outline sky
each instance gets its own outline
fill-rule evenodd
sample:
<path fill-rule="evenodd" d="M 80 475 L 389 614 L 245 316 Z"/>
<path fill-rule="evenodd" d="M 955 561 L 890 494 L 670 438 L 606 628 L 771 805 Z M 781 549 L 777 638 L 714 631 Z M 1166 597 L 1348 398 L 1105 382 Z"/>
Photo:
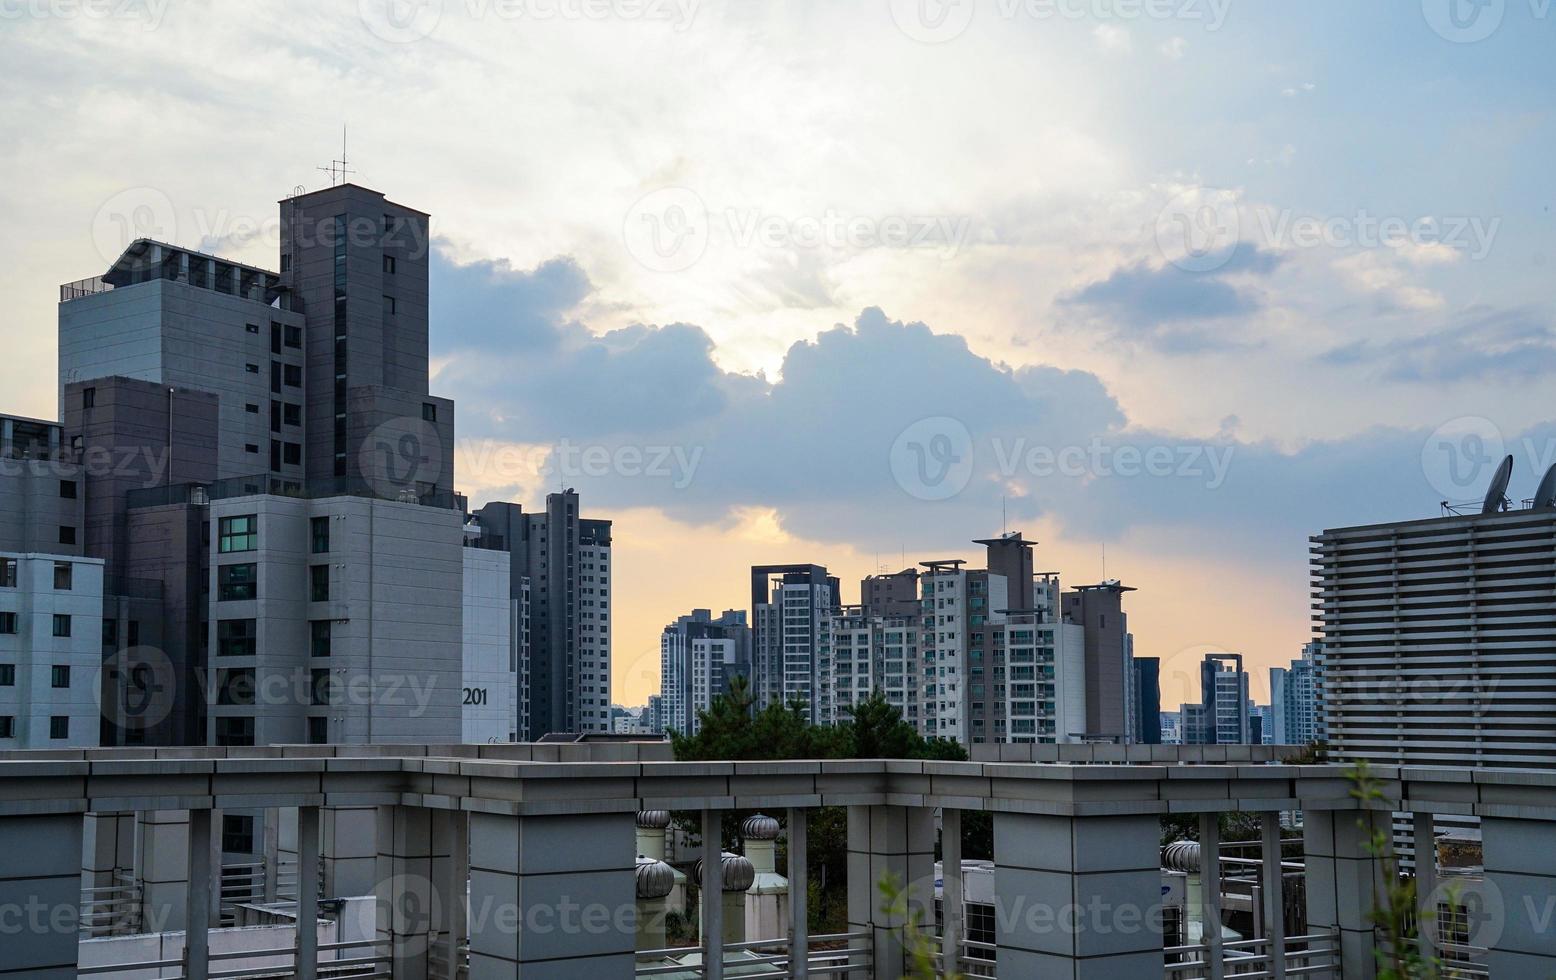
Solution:
<path fill-rule="evenodd" d="M 144 234 L 274 269 L 277 200 L 330 182 L 319 169 L 346 150 L 355 181 L 432 215 L 432 392 L 457 399 L 456 481 L 475 503 L 504 498 L 536 507 L 549 489 L 577 487 L 588 515 L 614 519 L 614 699 L 637 705 L 658 687 L 658 632 L 691 608 L 745 608 L 751 563 L 820 562 L 841 576 L 850 603 L 861 575 L 943 557 L 981 558 L 971 540 L 1015 529 L 1038 541 L 1037 563 L 1074 584 L 1122 578 L 1138 655 L 1163 657 L 1164 707 L 1197 697 L 1197 660 L 1209 650 L 1245 652 L 1263 701 L 1268 673 L 1310 640 L 1307 536 L 1330 526 L 1437 516 L 1441 501 L 1478 501 L 1501 454 L 1516 456 L 1510 497 L 1525 498 L 1556 455 L 1553 190 L 1556 18 L 1548 0 L 1316 0 L 1298 5 L 1226 0 L 379 0 L 234 4 L 181 0 L 0 0 L 0 197 L 8 223 L 0 242 L 0 412 L 55 417 L 57 285 L 98 274 L 127 240 Z"/>

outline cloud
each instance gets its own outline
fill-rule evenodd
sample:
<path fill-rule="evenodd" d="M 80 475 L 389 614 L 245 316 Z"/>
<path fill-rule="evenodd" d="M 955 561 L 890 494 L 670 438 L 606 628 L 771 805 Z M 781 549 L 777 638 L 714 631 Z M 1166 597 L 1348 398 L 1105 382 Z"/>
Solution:
<path fill-rule="evenodd" d="M 1467 315 L 1461 322 L 1423 335 L 1380 342 L 1358 341 L 1327 350 L 1316 358 L 1320 363 L 1339 366 L 1361 366 L 1371 368 L 1378 378 L 1401 383 L 1516 382 L 1546 378 L 1556 371 L 1556 329 L 1548 319 L 1528 310 L 1494 311 L 1481 309 Z"/>
<path fill-rule="evenodd" d="M 1158 49 L 1163 56 L 1169 60 L 1176 61 L 1180 60 L 1184 57 L 1187 47 L 1187 42 L 1182 36 L 1174 36 L 1163 42 Z"/>
<path fill-rule="evenodd" d="M 1081 309 L 1116 325 L 1124 335 L 1163 351 L 1180 352 L 1200 350 L 1217 342 L 1234 342 L 1221 331 L 1204 330 L 1204 322 L 1255 315 L 1265 307 L 1263 296 L 1248 285 L 1249 279 L 1268 276 L 1282 263 L 1279 254 L 1243 242 L 1232 247 L 1218 266 L 1204 272 L 1189 271 L 1168 263 L 1155 264 L 1143 261 L 1116 269 L 1105 279 L 1059 297 L 1060 306 Z"/>
<path fill-rule="evenodd" d="M 463 438 L 527 446 L 570 444 L 574 467 L 560 474 L 599 510 L 651 507 L 686 525 L 728 524 L 744 513 L 771 511 L 785 532 L 807 540 L 845 542 L 859 549 L 896 548 L 906 539 L 930 549 L 989 534 L 1003 510 L 1013 522 L 1043 521 L 1078 539 L 1117 538 L 1138 530 L 1171 534 L 1184 550 L 1218 560 L 1301 562 L 1306 535 L 1324 527 L 1433 514 L 1438 494 L 1422 471 L 1426 430 L 1379 428 L 1294 449 L 1238 438 L 1233 418 L 1213 434 L 1199 436 L 1136 425 L 1097 375 L 1045 365 L 1010 367 L 978 354 L 962 336 L 865 308 L 850 325 L 834 325 L 789 347 L 777 379 L 723 371 L 704 330 L 687 324 L 642 325 L 597 336 L 577 322 L 551 321 L 551 347 L 528 346 L 547 332 L 515 329 L 501 349 L 457 351 L 435 381 L 435 388 L 491 411 L 459 416 Z M 966 483 L 947 499 L 930 499 L 894 466 L 902 438 L 924 428 L 929 419 L 932 432 L 954 436 L 944 457 L 966 462 Z M 468 309 L 486 309 L 498 334 L 505 319 L 532 320 L 536 312 L 507 305 L 538 274 L 481 262 L 477 270 L 452 268 L 440 258 L 434 276 L 463 275 L 481 295 L 467 297 Z M 1279 259 L 1250 250 L 1234 256 L 1227 266 L 1240 275 L 1269 272 Z M 512 487 L 508 474 L 461 470 L 461 486 Z M 664 473 L 645 473 L 643 462 L 662 457 Z M 546 289 L 530 289 L 537 303 L 556 296 Z M 577 462 L 594 452 L 598 466 Z"/>
<path fill-rule="evenodd" d="M 1300 95 L 1311 94 L 1316 88 L 1316 84 L 1309 82 L 1305 82 L 1300 84 L 1284 88 L 1281 92 L 1282 96 L 1288 98 L 1294 98 Z"/>

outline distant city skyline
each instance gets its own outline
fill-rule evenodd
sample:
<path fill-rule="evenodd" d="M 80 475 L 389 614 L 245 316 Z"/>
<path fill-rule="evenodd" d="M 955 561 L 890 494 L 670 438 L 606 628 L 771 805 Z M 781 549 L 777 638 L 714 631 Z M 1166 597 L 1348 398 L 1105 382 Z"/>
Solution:
<path fill-rule="evenodd" d="M 1137 657 L 1160 657 L 1163 706 L 1191 700 L 1205 652 L 1243 653 L 1255 701 L 1268 704 L 1268 667 L 1287 664 L 1310 639 L 1306 537 L 1320 529 L 1437 516 L 1439 501 L 1476 498 L 1503 452 L 1516 456 L 1512 497 L 1527 497 L 1556 448 L 1546 388 L 1556 362 L 1549 183 L 1552 19 L 1527 3 L 1502 4 L 1482 37 L 1435 18 L 1432 4 L 1203 5 L 1200 17 L 1027 17 L 1024 5 L 982 4 L 950 34 L 903 17 L 904 4 L 668 4 L 664 18 L 509 20 L 492 5 L 441 5 L 442 16 L 399 25 L 372 2 L 328 9 L 297 2 L 272 19 L 178 3 L 133 3 L 107 18 L 36 11 L 5 22 L 13 78 L 0 160 L 16 178 L 0 190 L 12 233 L 1 242 L 5 411 L 57 420 L 56 286 L 97 275 L 140 234 L 277 272 L 276 200 L 331 183 L 317 168 L 346 153 L 354 180 L 427 211 L 431 395 L 460 400 L 454 486 L 473 500 L 533 503 L 570 486 L 613 528 L 612 701 L 641 705 L 658 686 L 660 629 L 690 608 L 747 609 L 751 565 L 816 562 L 849 583 L 931 555 L 972 558 L 967 540 L 1020 529 L 1069 584 L 1124 578 Z M 285 139 L 274 138 L 275 106 L 289 105 Z M 644 66 L 675 65 L 644 85 Z"/>

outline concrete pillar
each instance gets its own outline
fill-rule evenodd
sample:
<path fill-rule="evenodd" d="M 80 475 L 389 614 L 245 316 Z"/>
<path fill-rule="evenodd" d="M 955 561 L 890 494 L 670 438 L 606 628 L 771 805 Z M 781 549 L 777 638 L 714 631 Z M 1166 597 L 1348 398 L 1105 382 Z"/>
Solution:
<path fill-rule="evenodd" d="M 1412 849 L 1417 891 L 1418 938 L 1421 956 L 1429 960 L 1435 958 L 1438 915 L 1437 872 L 1437 851 L 1435 840 L 1434 814 L 1428 813 L 1412 813 Z"/>
<path fill-rule="evenodd" d="M 263 880 L 261 900 L 267 904 L 277 901 L 277 881 L 279 873 L 280 853 L 280 825 L 282 810 L 278 808 L 267 808 L 261 814 L 262 824 L 261 832 L 262 836 L 261 857 Z M 315 854 L 317 854 L 317 844 L 315 844 Z"/>
<path fill-rule="evenodd" d="M 429 980 L 429 958 L 447 920 L 441 892 L 435 884 L 434 858 L 447 856 L 447 841 L 434 838 L 431 810 L 412 806 L 384 806 L 377 808 L 377 868 L 375 888 L 378 935 L 388 941 L 393 962 L 393 980 Z"/>
<path fill-rule="evenodd" d="M 1223 938 L 1219 811 L 1200 814 L 1201 882 L 1203 933 L 1202 940 L 1206 949 L 1207 973 L 1209 980 L 1223 980 L 1225 973 Z"/>
<path fill-rule="evenodd" d="M 107 903 L 115 893 L 102 890 L 115 888 L 134 875 L 134 849 L 135 815 L 131 813 L 87 813 L 83 822 L 84 845 L 82 868 L 82 889 L 98 889 L 93 894 L 103 903 L 83 924 L 91 936 L 124 935 L 134 931 L 134 919 L 139 911 L 126 904 L 113 911 Z"/>
<path fill-rule="evenodd" d="M 323 881 L 324 895 L 333 898 L 373 895 L 378 878 L 376 838 L 379 816 L 377 806 L 361 807 L 325 807 L 321 809 Z M 318 869 L 307 869 L 307 873 L 318 874 Z M 300 866 L 299 875 L 305 872 Z"/>
<path fill-rule="evenodd" d="M 452 980 L 457 974 L 468 932 L 468 918 L 466 905 L 469 870 L 469 814 L 458 810 L 433 810 L 432 815 L 432 830 L 435 854 L 433 858 L 433 877 L 440 905 L 444 913 L 439 928 L 437 961 L 441 964 L 442 976 Z"/>
<path fill-rule="evenodd" d="M 807 858 L 807 811 L 802 808 L 791 808 L 788 812 L 788 855 L 790 946 L 791 956 L 789 973 L 792 980 L 805 980 L 809 976 L 808 963 L 808 881 Z"/>
<path fill-rule="evenodd" d="M 1469 918 L 1470 944 L 1490 947 L 1487 961 L 1490 977 L 1556 977 L 1556 820 L 1532 820 L 1484 817 L 1481 824 L 1486 878 L 1485 893 L 1478 903 L 1467 894 L 1463 900 Z"/>
<path fill-rule="evenodd" d="M 211 858 L 213 813 L 207 809 L 188 810 L 188 864 L 187 899 L 188 921 L 185 940 L 184 961 L 184 977 L 207 977 L 209 973 L 209 910 L 211 902 L 213 867 Z"/>
<path fill-rule="evenodd" d="M 941 848 L 942 858 L 942 970 L 947 975 L 958 975 L 963 952 L 962 943 L 966 938 L 964 898 L 965 894 L 962 869 L 962 828 L 961 811 L 946 807 L 942 814 Z"/>
<path fill-rule="evenodd" d="M 298 878 L 296 952 L 294 968 L 296 980 L 316 980 L 318 958 L 317 923 L 319 892 L 319 879 L 317 875 L 303 875 Z M 300 867 L 316 867 L 318 863 L 320 832 L 320 807 L 302 807 L 297 809 L 297 839 Z"/>
<path fill-rule="evenodd" d="M 1384 894 L 1383 863 L 1369 851 L 1375 831 L 1391 835 L 1391 814 L 1371 811 L 1324 811 L 1308 809 L 1304 815 L 1305 883 L 1309 932 L 1339 929 L 1341 953 L 1341 975 L 1347 980 L 1372 980 L 1376 977 L 1375 930 L 1369 917 L 1376 897 Z"/>
<path fill-rule="evenodd" d="M 72 980 L 76 976 L 82 847 L 82 815 L 74 814 L 0 817 L 0 908 L 14 912 L 13 926 L 0 939 L 0 960 L 7 975 L 48 980 Z"/>
<path fill-rule="evenodd" d="M 1263 859 L 1262 890 L 1265 937 L 1269 941 L 1270 969 L 1271 980 L 1286 980 L 1285 926 L 1280 815 L 1277 811 L 1262 814 L 1262 855 Z"/>
<path fill-rule="evenodd" d="M 907 921 L 902 914 L 891 914 L 884 910 L 880 884 L 889 878 L 905 892 L 908 918 L 916 919 L 921 930 L 927 933 L 933 927 L 933 858 L 935 835 L 932 810 L 915 807 L 879 806 L 849 806 L 848 811 L 848 855 L 847 897 L 849 932 L 868 932 L 872 936 L 874 955 L 873 977 L 883 980 L 897 980 L 903 976 L 906 964 L 903 931 Z"/>
<path fill-rule="evenodd" d="M 699 930 L 703 961 L 703 980 L 723 980 L 723 921 L 722 890 L 699 879 Z M 703 810 L 701 816 L 702 856 L 700 864 L 704 866 L 721 865 L 722 849 L 721 810 Z"/>
<path fill-rule="evenodd" d="M 142 929 L 148 932 L 178 931 L 188 927 L 187 898 L 189 875 L 189 816 L 187 811 L 175 810 L 141 811 L 137 816 L 139 847 L 138 879 L 141 885 L 141 907 L 139 917 Z"/>
<path fill-rule="evenodd" d="M 1159 980 L 1164 971 L 1161 913 L 1160 826 L 1156 815 L 1076 817 L 994 813 L 997 971 L 1001 977 L 1063 977 L 1072 980 Z"/>
<path fill-rule="evenodd" d="M 542 976 L 559 980 L 629 980 L 634 974 L 634 817 L 633 813 L 518 817 L 474 812 L 470 816 L 470 975 L 473 980 Z"/>

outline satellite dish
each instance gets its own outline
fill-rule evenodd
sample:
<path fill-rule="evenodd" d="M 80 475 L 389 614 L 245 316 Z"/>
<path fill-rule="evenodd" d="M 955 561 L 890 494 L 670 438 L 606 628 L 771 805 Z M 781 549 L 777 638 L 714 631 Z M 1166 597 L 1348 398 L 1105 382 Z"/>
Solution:
<path fill-rule="evenodd" d="M 1504 509 L 1506 501 L 1506 493 L 1511 477 L 1515 458 L 1509 454 L 1498 467 L 1493 477 L 1482 507 L 1481 514 L 1492 514 L 1500 512 Z"/>
<path fill-rule="evenodd" d="M 1534 496 L 1532 505 L 1534 509 L 1556 509 L 1556 464 L 1553 464 L 1547 471 L 1539 484 Z"/>

